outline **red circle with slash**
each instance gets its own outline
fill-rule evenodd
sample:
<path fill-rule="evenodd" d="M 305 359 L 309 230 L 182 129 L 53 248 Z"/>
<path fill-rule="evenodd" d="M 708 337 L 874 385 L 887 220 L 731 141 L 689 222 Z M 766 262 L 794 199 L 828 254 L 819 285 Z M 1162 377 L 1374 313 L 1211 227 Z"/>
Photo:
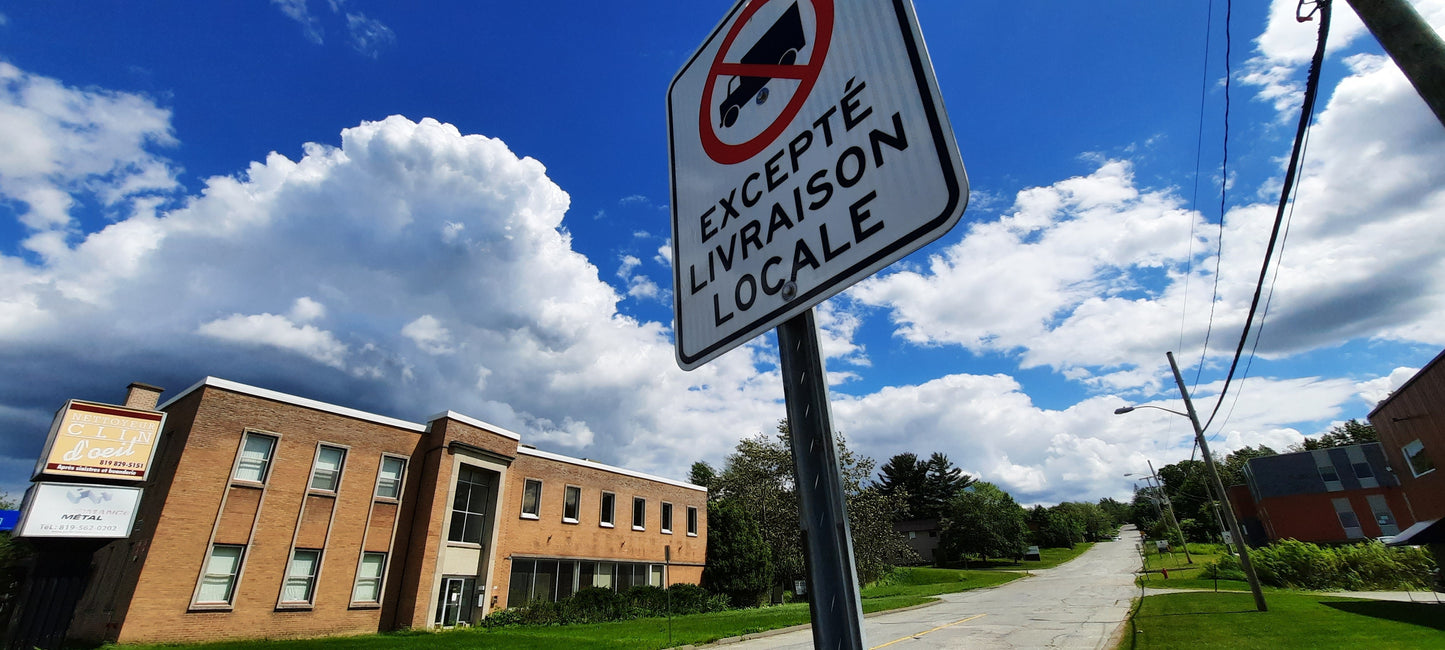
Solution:
<path fill-rule="evenodd" d="M 791 123 L 801 109 L 818 78 L 830 44 L 834 17 L 833 0 L 810 0 L 816 17 L 816 32 L 812 51 L 806 64 L 765 64 L 729 63 L 724 60 L 742 29 L 761 8 L 773 0 L 765 0 L 748 5 L 733 24 L 721 45 L 710 68 L 703 90 L 699 115 L 699 129 L 702 147 L 711 159 L 720 164 L 734 164 L 746 161 L 761 152 L 774 142 Z M 711 116 L 713 93 L 718 77 L 744 77 L 793 79 L 799 82 L 796 92 L 772 124 L 756 136 L 740 144 L 723 143 L 718 137 Z"/>

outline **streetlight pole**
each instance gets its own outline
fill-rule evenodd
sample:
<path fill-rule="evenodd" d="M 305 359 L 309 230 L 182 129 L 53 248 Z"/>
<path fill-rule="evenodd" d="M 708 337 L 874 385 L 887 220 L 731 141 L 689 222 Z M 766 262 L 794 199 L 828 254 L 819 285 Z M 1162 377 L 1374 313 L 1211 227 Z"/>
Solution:
<path fill-rule="evenodd" d="M 1209 476 L 1217 494 L 1225 497 L 1222 510 L 1237 549 L 1242 569 L 1248 579 L 1258 611 L 1267 611 L 1267 607 L 1260 585 L 1249 558 L 1248 549 L 1234 513 L 1209 450 L 1202 428 L 1176 362 L 1171 352 L 1166 352 L 1174 377 L 1184 400 L 1188 417 L 1192 425 L 1206 465 Z"/>
<path fill-rule="evenodd" d="M 1162 486 L 1162 481 L 1155 471 L 1152 465 L 1152 461 L 1147 461 L 1151 472 L 1150 476 L 1154 481 L 1158 492 L 1166 507 L 1170 520 L 1174 527 L 1175 531 L 1179 533 L 1184 552 L 1188 564 L 1193 564 L 1192 559 L 1187 546 L 1187 540 L 1179 524 L 1170 500 Z"/>

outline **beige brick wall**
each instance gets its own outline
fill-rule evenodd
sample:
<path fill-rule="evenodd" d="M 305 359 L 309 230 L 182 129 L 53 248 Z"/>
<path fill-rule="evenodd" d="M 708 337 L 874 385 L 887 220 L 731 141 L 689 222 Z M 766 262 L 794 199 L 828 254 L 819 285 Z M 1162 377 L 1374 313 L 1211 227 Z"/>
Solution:
<path fill-rule="evenodd" d="M 411 456 L 421 437 L 413 432 L 205 386 L 199 408 L 158 524 L 160 533 L 152 539 L 131 606 L 117 639 L 122 642 L 214 640 L 223 638 L 290 637 L 373 632 L 381 628 L 381 609 L 351 609 L 350 597 L 382 451 Z M 241 440 L 248 427 L 280 434 L 257 521 L 230 611 L 192 611 L 191 601 Z M 334 516 L 329 525 L 312 610 L 277 611 L 277 605 L 318 441 L 350 446 L 336 497 Z M 406 547 L 405 535 L 400 535 L 393 556 Z M 390 577 L 396 578 L 398 562 L 390 562 Z"/>
<path fill-rule="evenodd" d="M 706 549 L 706 492 L 685 488 L 599 469 L 521 454 L 511 467 L 507 502 L 502 503 L 498 569 L 495 581 L 502 606 L 506 606 L 511 555 L 663 563 L 666 545 L 671 547 L 672 566 L 670 582 L 699 582 Z M 527 478 L 543 480 L 538 520 L 521 517 L 523 486 Z M 582 488 L 578 524 L 563 523 L 564 490 L 568 484 Z M 601 495 L 604 490 L 616 494 L 614 528 L 599 526 Z M 632 530 L 632 509 L 634 496 L 646 498 L 646 520 L 644 531 Z M 673 503 L 673 527 L 671 535 L 661 532 L 661 503 Z M 689 506 L 698 508 L 698 537 L 686 535 L 686 513 Z"/>
<path fill-rule="evenodd" d="M 661 563 L 666 545 L 672 550 L 671 582 L 699 582 L 706 546 L 706 492 L 520 452 L 515 439 L 446 416 L 432 423 L 425 433 L 205 385 L 169 407 L 165 433 L 132 538 L 115 542 L 94 557 L 95 576 L 103 576 L 85 594 L 71 629 L 71 638 L 126 643 L 207 641 L 237 638 L 283 638 L 366 633 L 405 627 L 427 627 L 431 624 L 455 458 L 448 445 L 459 442 L 495 455 L 505 468 L 496 515 L 496 543 L 488 546 L 493 578 L 487 590 L 505 604 L 512 555 Z M 191 605 L 214 535 L 222 542 L 249 542 L 231 607 L 220 611 Z M 292 546 L 299 538 L 305 546 L 324 546 L 312 607 L 299 610 L 277 607 Z M 230 478 L 243 436 L 249 430 L 280 435 L 264 490 L 238 486 Z M 350 600 L 363 543 L 368 550 L 390 549 L 381 607 L 352 607 Z M 348 447 L 339 489 L 333 497 L 308 494 L 307 487 L 318 442 Z M 383 452 L 409 457 L 400 506 L 374 500 L 375 483 Z M 544 481 L 539 520 L 519 517 L 525 478 Z M 579 523 L 562 523 L 563 489 L 568 484 L 582 487 Z M 616 528 L 598 526 L 601 491 L 616 493 Z M 631 530 L 632 497 L 647 498 L 647 522 L 645 531 Z M 674 506 L 673 534 L 660 531 L 660 508 L 665 500 Z M 699 508 L 699 536 L 686 535 L 688 506 Z"/>

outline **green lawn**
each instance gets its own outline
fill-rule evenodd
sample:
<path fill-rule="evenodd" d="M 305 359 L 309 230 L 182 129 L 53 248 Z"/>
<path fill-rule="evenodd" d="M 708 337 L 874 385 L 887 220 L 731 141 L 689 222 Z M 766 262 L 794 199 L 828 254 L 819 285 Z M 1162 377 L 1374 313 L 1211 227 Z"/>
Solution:
<path fill-rule="evenodd" d="M 808 623 L 810 615 L 806 603 L 673 617 L 670 638 L 667 618 L 653 618 L 585 625 L 521 627 L 385 634 L 323 639 L 233 642 L 180 646 L 124 646 L 129 650 L 148 648 L 204 648 L 208 650 L 327 650 L 370 648 L 396 650 L 481 647 L 507 649 L 566 647 L 570 650 L 617 649 L 658 649 L 687 644 L 701 644 L 729 637 Z M 997 585 L 1023 576 L 1015 573 L 904 568 L 889 585 L 874 585 L 862 590 L 864 613 L 902 608 L 934 601 L 933 595 Z"/>
<path fill-rule="evenodd" d="M 1439 604 L 1368 601 L 1280 591 L 1267 594 L 1268 612 L 1256 612 L 1251 594 L 1199 592 L 1155 595 L 1144 598 L 1126 628 L 1119 649 L 1210 648 L 1271 648 L 1369 648 L 1373 650 L 1395 648 L 1445 648 L 1445 612 Z"/>
<path fill-rule="evenodd" d="M 1073 549 L 1057 548 L 1040 548 L 1040 560 L 1023 560 L 1016 562 L 1009 560 L 991 560 L 981 561 L 975 560 L 967 562 L 967 569 L 985 571 L 1028 571 L 1051 568 L 1072 560 L 1085 552 L 1095 544 L 1090 542 L 1076 544 Z"/>
<path fill-rule="evenodd" d="M 919 567 L 898 568 L 889 576 L 863 589 L 861 594 L 865 607 L 871 599 L 904 596 L 931 596 L 999 585 L 1024 577 L 1023 573 L 985 570 L 962 570 Z"/>

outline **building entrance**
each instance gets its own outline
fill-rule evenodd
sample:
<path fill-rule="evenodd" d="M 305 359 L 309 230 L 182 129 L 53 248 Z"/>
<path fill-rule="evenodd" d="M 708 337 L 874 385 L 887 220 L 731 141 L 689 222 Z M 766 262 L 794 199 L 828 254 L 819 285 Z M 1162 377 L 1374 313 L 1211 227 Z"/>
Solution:
<path fill-rule="evenodd" d="M 476 579 L 472 577 L 443 577 L 435 622 L 439 627 L 453 627 L 459 624 L 469 625 L 474 622 L 477 600 Z"/>

